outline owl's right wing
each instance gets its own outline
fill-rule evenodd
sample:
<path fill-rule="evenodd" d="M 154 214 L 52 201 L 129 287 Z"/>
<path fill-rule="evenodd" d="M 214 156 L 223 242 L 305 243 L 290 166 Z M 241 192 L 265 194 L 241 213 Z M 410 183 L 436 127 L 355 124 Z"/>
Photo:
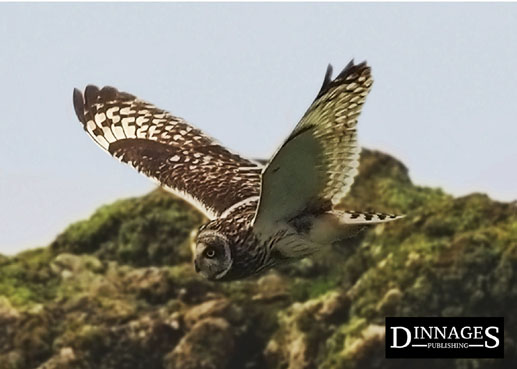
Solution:
<path fill-rule="evenodd" d="M 163 187 L 188 201 L 200 210 L 210 219 L 216 218 L 232 205 L 248 198 L 259 195 L 262 165 L 231 152 L 185 121 L 133 96 L 110 87 L 98 88 L 90 85 L 85 88 L 84 95 L 75 88 L 73 98 L 75 111 L 79 120 L 94 141 L 110 154 L 160 183 Z"/>
<path fill-rule="evenodd" d="M 364 63 L 354 65 L 353 60 L 335 79 L 331 79 L 332 69 L 329 65 L 322 87 L 316 98 L 296 127 L 265 168 L 262 177 L 262 184 L 259 204 L 254 222 L 258 230 L 263 226 L 268 229 L 270 224 L 280 220 L 287 221 L 303 212 L 312 211 L 319 212 L 331 209 L 335 205 L 339 203 L 349 190 L 358 171 L 360 148 L 358 144 L 356 130 L 357 120 L 364 102 L 373 82 L 369 67 Z"/>

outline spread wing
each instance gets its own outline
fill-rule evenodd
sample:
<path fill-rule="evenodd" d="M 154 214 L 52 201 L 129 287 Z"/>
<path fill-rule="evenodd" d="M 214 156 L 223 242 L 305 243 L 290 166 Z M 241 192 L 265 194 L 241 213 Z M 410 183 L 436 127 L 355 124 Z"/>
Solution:
<path fill-rule="evenodd" d="M 349 190 L 358 171 L 360 148 L 357 141 L 356 124 L 362 106 L 373 82 L 369 67 L 364 62 L 355 66 L 352 60 L 335 79 L 331 80 L 332 68 L 329 64 L 322 87 L 316 98 L 294 130 L 273 157 L 263 172 L 260 200 L 255 220 L 256 226 L 283 219 L 290 219 L 303 211 L 320 210 L 339 203 Z"/>
<path fill-rule="evenodd" d="M 166 189 L 184 198 L 206 214 L 212 220 L 233 204 L 259 194 L 262 166 L 227 150 L 209 137 L 183 120 L 133 96 L 110 87 L 99 89 L 94 86 L 87 86 L 83 94 L 75 88 L 73 98 L 75 111 L 84 128 L 96 143 L 113 156 L 130 165 L 139 171 L 157 181 Z"/>

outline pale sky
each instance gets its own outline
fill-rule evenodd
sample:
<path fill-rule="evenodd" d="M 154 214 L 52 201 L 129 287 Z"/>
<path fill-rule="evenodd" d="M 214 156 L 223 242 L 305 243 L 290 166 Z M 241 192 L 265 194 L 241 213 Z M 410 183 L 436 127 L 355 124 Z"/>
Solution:
<path fill-rule="evenodd" d="M 458 196 L 475 191 L 487 193 L 495 199 L 509 201 L 517 197 L 517 4 L 196 4 L 5 4 L 0 4 L 0 112 L 0 253 L 11 254 L 25 248 L 46 245 L 71 222 L 87 217 L 99 206 L 127 196 L 143 195 L 154 187 L 149 180 L 102 152 L 83 131 L 74 114 L 72 104 L 72 89 L 90 84 L 111 85 L 149 101 L 193 123 L 233 149 L 251 157 L 269 157 L 294 126 L 317 94 L 329 61 L 339 71 L 352 57 L 357 61 L 367 60 L 372 67 L 375 83 L 359 120 L 359 137 L 364 147 L 383 150 L 403 161 L 415 183 L 441 188 Z"/>

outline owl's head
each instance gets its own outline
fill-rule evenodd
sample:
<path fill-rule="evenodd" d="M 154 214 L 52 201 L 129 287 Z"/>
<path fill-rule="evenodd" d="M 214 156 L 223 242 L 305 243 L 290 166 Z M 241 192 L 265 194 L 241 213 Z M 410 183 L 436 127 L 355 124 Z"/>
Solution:
<path fill-rule="evenodd" d="M 195 270 L 204 277 L 210 280 L 221 280 L 228 272 L 232 266 L 233 260 L 230 246 L 230 242 L 226 236 L 219 231 L 207 229 L 202 229 L 198 235 L 195 248 L 194 259 Z"/>

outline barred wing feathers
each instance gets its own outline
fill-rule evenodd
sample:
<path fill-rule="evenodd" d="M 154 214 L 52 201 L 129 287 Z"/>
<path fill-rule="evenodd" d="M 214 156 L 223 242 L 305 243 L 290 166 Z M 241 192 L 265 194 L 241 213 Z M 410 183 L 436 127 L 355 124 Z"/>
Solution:
<path fill-rule="evenodd" d="M 197 129 L 193 127 L 184 120 L 139 99 L 134 96 L 111 87 L 98 88 L 90 85 L 85 88 L 84 95 L 75 88 L 73 98 L 75 111 L 84 128 L 96 143 L 113 156 L 130 165 L 147 176 L 157 181 L 166 189 L 184 198 L 212 219 L 217 217 L 233 204 L 260 193 L 261 165 L 241 157 L 231 152 Z"/>

